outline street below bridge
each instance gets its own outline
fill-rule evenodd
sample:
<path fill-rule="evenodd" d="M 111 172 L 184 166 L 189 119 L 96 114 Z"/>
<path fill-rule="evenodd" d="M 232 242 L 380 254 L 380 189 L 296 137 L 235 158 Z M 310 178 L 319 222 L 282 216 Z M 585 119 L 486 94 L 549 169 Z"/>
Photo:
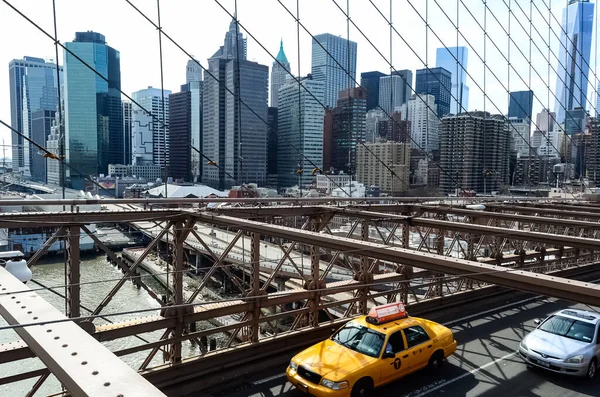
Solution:
<path fill-rule="evenodd" d="M 534 329 L 534 319 L 544 317 L 555 311 L 571 307 L 599 312 L 598 308 L 551 299 L 537 298 L 519 302 L 471 316 L 457 319 L 445 324 L 452 329 L 458 342 L 457 351 L 439 371 L 433 372 L 426 370 L 411 375 L 375 391 L 373 395 L 380 397 L 470 396 L 493 397 L 536 397 L 544 397 L 597 396 L 600 389 L 600 377 L 590 381 L 580 378 L 563 376 L 537 369 L 527 369 L 517 352 L 518 346 L 523 336 Z M 276 368 L 269 372 L 263 372 L 232 389 L 215 390 L 201 396 L 226 397 L 300 397 L 304 395 L 294 389 L 285 377 L 285 368 Z"/>

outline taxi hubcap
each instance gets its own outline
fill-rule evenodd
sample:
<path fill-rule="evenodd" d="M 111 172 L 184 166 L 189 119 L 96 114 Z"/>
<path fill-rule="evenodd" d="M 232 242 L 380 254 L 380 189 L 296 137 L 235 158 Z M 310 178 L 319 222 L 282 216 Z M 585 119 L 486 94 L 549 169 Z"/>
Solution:
<path fill-rule="evenodd" d="M 593 378 L 595 374 L 596 368 L 595 364 L 593 361 L 590 365 L 588 372 L 588 376 L 591 378 Z"/>

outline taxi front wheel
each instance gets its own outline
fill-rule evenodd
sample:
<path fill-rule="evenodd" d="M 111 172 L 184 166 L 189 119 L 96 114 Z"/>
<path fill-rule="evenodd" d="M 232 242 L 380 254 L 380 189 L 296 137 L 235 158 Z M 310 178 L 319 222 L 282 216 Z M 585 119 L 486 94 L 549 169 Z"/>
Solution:
<path fill-rule="evenodd" d="M 370 396 L 373 389 L 373 383 L 371 379 L 367 378 L 363 378 L 356 382 L 352 389 L 351 397 L 365 397 Z"/>

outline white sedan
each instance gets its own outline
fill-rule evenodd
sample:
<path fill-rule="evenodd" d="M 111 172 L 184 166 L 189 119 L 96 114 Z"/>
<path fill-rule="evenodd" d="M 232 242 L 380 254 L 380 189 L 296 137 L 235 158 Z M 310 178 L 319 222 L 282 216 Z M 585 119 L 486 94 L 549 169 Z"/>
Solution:
<path fill-rule="evenodd" d="M 536 366 L 552 372 L 585 377 L 590 379 L 594 378 L 600 359 L 600 314 L 587 311 L 572 309 L 567 309 L 554 313 L 543 321 L 535 320 L 537 328 L 526 336 L 519 345 L 519 353 L 528 366 Z"/>

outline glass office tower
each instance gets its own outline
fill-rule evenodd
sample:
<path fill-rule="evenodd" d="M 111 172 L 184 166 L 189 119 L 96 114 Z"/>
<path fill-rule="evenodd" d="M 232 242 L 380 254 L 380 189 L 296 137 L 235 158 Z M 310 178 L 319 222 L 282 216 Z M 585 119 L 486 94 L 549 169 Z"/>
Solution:
<path fill-rule="evenodd" d="M 586 0 L 570 0 L 562 15 L 562 28 L 557 68 L 556 99 L 555 109 L 558 123 L 564 123 L 567 112 L 579 107 L 586 109 L 590 55 L 592 39 L 594 16 L 594 4 Z"/>
<path fill-rule="evenodd" d="M 532 119 L 533 91 L 529 90 L 525 91 L 521 91 L 511 92 L 510 95 L 508 118 L 512 117 L 521 119 L 530 120 Z"/>
<path fill-rule="evenodd" d="M 325 85 L 325 105 L 332 108 L 336 105 L 339 92 L 355 86 L 357 54 L 357 43 L 328 33 L 314 36 L 312 44 L 312 75 L 314 80 L 323 82 Z"/>
<path fill-rule="evenodd" d="M 22 59 L 12 60 L 9 64 L 9 75 L 11 118 L 11 127 L 31 138 L 31 114 L 41 110 L 56 111 L 58 104 L 58 85 L 56 75 L 56 64 L 40 58 L 26 56 Z M 25 141 L 22 136 L 12 132 L 12 163 L 14 171 L 27 178 L 31 176 L 31 162 L 32 156 L 37 156 L 37 148 L 32 148 L 30 144 Z"/>
<path fill-rule="evenodd" d="M 124 164 L 123 116 L 121 100 L 120 55 L 118 51 L 107 45 L 103 35 L 95 32 L 87 32 L 76 32 L 75 41 L 66 43 L 66 47 L 108 80 L 108 82 L 100 77 L 69 52 L 65 52 L 65 111 L 66 157 L 71 166 L 78 170 L 68 169 L 71 188 L 82 189 L 85 185 L 85 177 L 108 173 L 108 164 Z"/>
<path fill-rule="evenodd" d="M 466 84 L 467 72 L 466 74 L 468 59 L 468 47 L 449 47 L 447 48 L 438 48 L 436 54 L 436 67 L 441 67 L 447 70 L 452 74 L 451 87 L 450 113 L 455 114 L 468 111 L 468 106 L 469 88 Z"/>
<path fill-rule="evenodd" d="M 416 71 L 415 90 L 417 94 L 428 94 L 434 96 L 437 107 L 437 115 L 440 118 L 450 113 L 451 103 L 451 81 L 452 77 L 451 72 L 441 67 L 432 68 L 420 69 Z"/>

